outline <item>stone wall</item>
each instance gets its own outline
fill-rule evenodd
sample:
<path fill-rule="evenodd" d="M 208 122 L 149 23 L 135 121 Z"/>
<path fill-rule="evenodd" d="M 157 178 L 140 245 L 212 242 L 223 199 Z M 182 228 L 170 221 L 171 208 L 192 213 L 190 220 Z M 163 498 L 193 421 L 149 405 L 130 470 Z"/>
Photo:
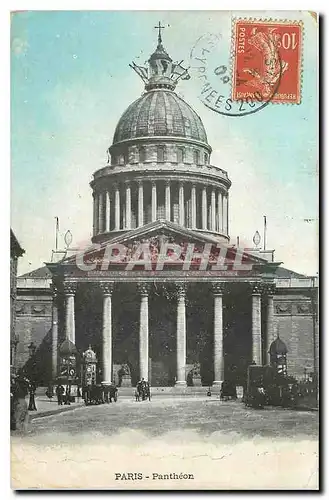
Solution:
<path fill-rule="evenodd" d="M 16 334 L 19 338 L 19 342 L 17 348 L 17 369 L 21 368 L 25 366 L 29 359 L 30 355 L 28 347 L 32 341 L 36 347 L 35 361 L 37 365 L 41 365 L 48 364 L 51 368 L 51 336 L 52 314 L 52 297 L 47 293 L 41 293 L 31 296 L 18 294 L 16 305 Z"/>
<path fill-rule="evenodd" d="M 305 367 L 308 373 L 314 370 L 314 343 L 313 320 L 312 304 L 310 298 L 302 292 L 292 294 L 288 294 L 276 295 L 274 301 L 274 336 L 278 335 L 286 344 L 288 351 L 287 357 L 289 374 L 299 378 L 303 377 Z"/>

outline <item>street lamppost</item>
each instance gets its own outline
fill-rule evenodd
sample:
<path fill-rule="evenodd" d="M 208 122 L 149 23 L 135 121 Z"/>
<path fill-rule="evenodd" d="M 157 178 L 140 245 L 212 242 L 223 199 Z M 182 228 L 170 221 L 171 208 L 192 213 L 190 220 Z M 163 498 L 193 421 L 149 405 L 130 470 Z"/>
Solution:
<path fill-rule="evenodd" d="M 35 390 L 36 388 L 34 379 L 35 375 L 35 354 L 37 346 L 32 342 L 31 342 L 28 347 L 29 353 L 29 361 L 31 361 L 31 366 L 29 372 L 29 401 L 28 410 L 31 411 L 35 411 L 37 410 L 35 402 Z"/>
<path fill-rule="evenodd" d="M 12 373 L 16 375 L 16 363 L 17 351 L 17 347 L 19 343 L 19 338 L 16 334 L 14 338 L 11 342 L 11 367 Z"/>

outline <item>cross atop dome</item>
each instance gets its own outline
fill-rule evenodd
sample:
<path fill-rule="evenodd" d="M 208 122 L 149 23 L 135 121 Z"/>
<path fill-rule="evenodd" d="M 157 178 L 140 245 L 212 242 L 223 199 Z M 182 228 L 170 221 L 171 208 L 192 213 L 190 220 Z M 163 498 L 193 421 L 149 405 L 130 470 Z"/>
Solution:
<path fill-rule="evenodd" d="M 179 80 L 182 79 L 186 80 L 190 78 L 190 76 L 187 69 L 182 66 L 182 61 L 175 63 L 173 61 L 162 45 L 162 41 L 161 30 L 165 28 L 159 20 L 158 25 L 153 27 L 158 30 L 158 43 L 155 51 L 151 55 L 148 61 L 148 66 L 146 67 L 138 65 L 133 61 L 130 65 L 143 81 L 145 84 L 146 91 L 157 89 L 163 89 L 174 90 Z"/>
<path fill-rule="evenodd" d="M 161 26 L 161 22 L 159 21 L 158 25 L 154 27 L 154 28 L 159 30 L 158 35 L 158 48 L 161 44 L 162 45 L 161 29 L 165 29 L 165 27 L 163 26 Z"/>

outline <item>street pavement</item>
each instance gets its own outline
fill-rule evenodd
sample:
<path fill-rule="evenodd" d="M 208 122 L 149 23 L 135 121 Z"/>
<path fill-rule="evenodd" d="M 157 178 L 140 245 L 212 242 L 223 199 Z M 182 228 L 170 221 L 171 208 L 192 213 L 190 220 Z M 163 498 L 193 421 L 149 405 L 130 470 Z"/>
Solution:
<path fill-rule="evenodd" d="M 221 402 L 218 398 L 196 397 L 173 398 L 159 397 L 151 401 L 135 402 L 130 398 L 120 399 L 115 403 L 77 408 L 62 415 L 55 415 L 38 419 L 36 414 L 36 421 L 31 423 L 29 435 L 41 435 L 45 432 L 49 433 L 50 428 L 57 432 L 74 434 L 102 427 L 102 432 L 107 435 L 117 434 L 120 430 L 128 428 L 144 431 L 151 436 L 157 436 L 176 429 L 192 429 L 201 434 L 209 434 L 216 431 L 231 432 L 238 432 L 241 436 L 251 437 L 256 436 L 288 438 L 305 435 L 315 437 L 318 430 L 318 413 L 266 407 L 262 410 L 247 409 L 241 402 Z M 56 404 L 52 403 L 52 407 L 57 408 Z"/>
<path fill-rule="evenodd" d="M 13 486 L 18 488 L 33 487 L 143 489 L 164 489 L 172 487 L 180 489 L 287 488 L 317 489 L 318 448 L 318 412 L 297 411 L 279 408 L 267 408 L 260 410 L 248 409 L 240 402 L 222 402 L 216 397 L 177 397 L 173 398 L 162 396 L 143 402 L 135 402 L 131 397 L 119 399 L 117 403 L 94 406 L 81 406 L 62 413 L 41 417 L 35 416 L 26 435 L 12 435 L 12 458 Z M 177 480 L 173 486 L 171 482 L 153 480 L 153 474 L 163 471 L 193 474 L 194 480 Z M 142 481 L 128 480 L 126 476 L 119 476 L 127 471 L 142 474 Z"/>
<path fill-rule="evenodd" d="M 29 411 L 30 420 L 32 420 L 39 417 L 49 415 L 65 412 L 77 407 L 84 405 L 82 398 L 80 398 L 75 402 L 68 405 L 58 405 L 57 399 L 56 397 L 50 398 L 43 396 L 36 396 L 35 401 L 37 410 Z M 29 401 L 28 396 L 26 398 L 27 405 Z"/>

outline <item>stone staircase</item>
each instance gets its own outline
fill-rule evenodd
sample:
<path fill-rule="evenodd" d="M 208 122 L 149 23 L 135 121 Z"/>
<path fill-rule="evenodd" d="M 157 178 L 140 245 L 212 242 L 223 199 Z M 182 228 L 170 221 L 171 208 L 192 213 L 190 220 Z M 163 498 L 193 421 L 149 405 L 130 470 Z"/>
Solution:
<path fill-rule="evenodd" d="M 204 386 L 192 387 L 176 387 L 151 387 L 151 397 L 174 397 L 191 396 L 189 397 L 198 396 L 206 396 L 208 391 L 208 387 Z M 135 391 L 135 387 L 119 387 L 119 396 L 129 396 L 134 397 Z M 219 395 L 220 387 L 210 388 L 212 395 Z"/>

